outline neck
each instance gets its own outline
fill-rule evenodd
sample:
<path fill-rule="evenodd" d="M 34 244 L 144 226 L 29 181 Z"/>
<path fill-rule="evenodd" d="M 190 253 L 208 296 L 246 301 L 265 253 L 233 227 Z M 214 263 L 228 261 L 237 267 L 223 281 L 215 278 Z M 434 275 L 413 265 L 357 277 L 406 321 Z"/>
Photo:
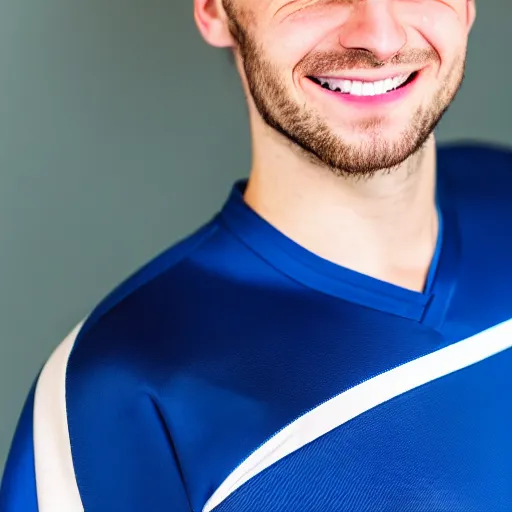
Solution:
<path fill-rule="evenodd" d="M 356 180 L 336 176 L 332 173 L 304 163 L 304 159 L 287 152 L 286 159 L 280 151 L 259 151 L 255 143 L 253 165 L 245 197 L 247 204 L 281 232 L 308 250 L 327 260 L 356 271 L 402 287 L 418 291 L 423 290 L 437 240 L 438 222 L 435 200 L 435 143 L 433 135 L 422 150 L 391 172 L 379 172 L 369 180 Z"/>

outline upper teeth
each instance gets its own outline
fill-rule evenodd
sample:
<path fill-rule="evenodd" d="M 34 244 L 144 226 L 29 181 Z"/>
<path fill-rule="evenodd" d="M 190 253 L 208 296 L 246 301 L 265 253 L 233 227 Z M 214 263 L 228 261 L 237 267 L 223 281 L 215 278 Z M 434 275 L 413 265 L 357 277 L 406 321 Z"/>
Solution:
<path fill-rule="evenodd" d="M 317 78 L 317 80 L 322 86 L 327 87 L 333 91 L 346 93 L 358 96 L 372 96 L 384 94 L 398 87 L 406 82 L 411 75 L 408 74 L 373 82 L 365 82 L 361 81 L 330 78 Z"/>

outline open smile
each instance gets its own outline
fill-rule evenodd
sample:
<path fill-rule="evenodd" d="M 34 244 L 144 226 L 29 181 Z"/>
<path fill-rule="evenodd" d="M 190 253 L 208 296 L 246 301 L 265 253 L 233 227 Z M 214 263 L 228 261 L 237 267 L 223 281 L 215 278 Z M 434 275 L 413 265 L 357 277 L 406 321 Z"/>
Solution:
<path fill-rule="evenodd" d="M 340 78 L 336 77 L 308 76 L 308 81 L 323 89 L 326 92 L 339 97 L 345 100 L 365 104 L 386 103 L 401 98 L 412 89 L 413 85 L 418 81 L 421 71 L 418 70 L 408 73 L 390 76 L 379 80 L 358 79 Z"/>
<path fill-rule="evenodd" d="M 373 96 L 385 94 L 404 87 L 413 82 L 419 73 L 415 71 L 409 74 L 404 74 L 378 81 L 364 81 L 343 79 L 316 77 L 307 77 L 312 81 L 324 88 L 334 92 L 359 96 Z"/>

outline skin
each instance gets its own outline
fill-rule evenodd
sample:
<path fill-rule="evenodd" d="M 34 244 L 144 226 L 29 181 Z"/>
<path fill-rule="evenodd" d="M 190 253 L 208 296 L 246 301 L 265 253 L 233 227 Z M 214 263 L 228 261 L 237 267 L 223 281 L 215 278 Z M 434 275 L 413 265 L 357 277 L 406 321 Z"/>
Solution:
<path fill-rule="evenodd" d="M 282 232 L 309 250 L 324 258 L 367 275 L 413 290 L 422 291 L 437 240 L 438 222 L 435 204 L 435 150 L 434 129 L 455 97 L 463 81 L 468 37 L 475 18 L 475 0 L 257 0 L 194 0 L 194 15 L 199 31 L 210 45 L 233 50 L 248 103 L 253 151 L 252 166 L 245 199 L 251 208 Z M 390 103 L 355 104 L 330 94 L 311 81 L 309 77 L 334 77 L 373 81 L 419 70 L 419 77 L 406 95 Z"/>

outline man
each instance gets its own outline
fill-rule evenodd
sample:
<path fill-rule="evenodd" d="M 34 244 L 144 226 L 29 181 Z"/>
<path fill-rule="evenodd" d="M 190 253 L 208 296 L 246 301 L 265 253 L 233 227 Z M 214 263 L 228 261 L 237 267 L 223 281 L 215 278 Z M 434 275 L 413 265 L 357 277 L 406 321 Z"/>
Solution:
<path fill-rule="evenodd" d="M 195 20 L 204 39 L 211 45 L 233 49 L 248 101 L 254 157 L 249 181 L 238 183 L 220 213 L 200 230 L 147 265 L 115 291 L 57 349 L 40 374 L 20 420 L 3 483 L 0 512 L 148 511 L 201 512 L 305 512 L 414 511 L 495 512 L 512 510 L 512 294 L 512 203 L 512 154 L 470 146 L 436 151 L 433 130 L 459 90 L 463 76 L 468 36 L 475 17 L 474 0 L 195 0 Z"/>

